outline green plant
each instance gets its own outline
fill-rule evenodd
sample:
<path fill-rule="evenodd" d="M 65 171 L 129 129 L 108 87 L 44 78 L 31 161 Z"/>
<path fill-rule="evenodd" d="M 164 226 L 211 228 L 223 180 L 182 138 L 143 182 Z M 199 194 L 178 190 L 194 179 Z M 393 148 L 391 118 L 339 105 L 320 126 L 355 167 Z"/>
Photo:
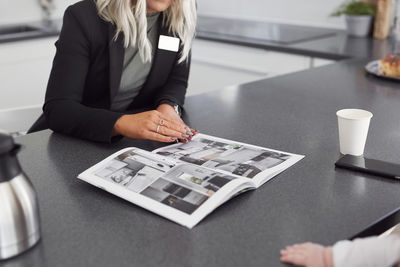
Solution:
<path fill-rule="evenodd" d="M 337 11 L 332 14 L 332 16 L 339 16 L 344 14 L 347 15 L 351 15 L 355 16 L 360 15 L 368 15 L 375 16 L 376 12 L 376 11 L 375 7 L 370 4 L 353 0 L 350 1 L 345 3 L 340 6 Z"/>

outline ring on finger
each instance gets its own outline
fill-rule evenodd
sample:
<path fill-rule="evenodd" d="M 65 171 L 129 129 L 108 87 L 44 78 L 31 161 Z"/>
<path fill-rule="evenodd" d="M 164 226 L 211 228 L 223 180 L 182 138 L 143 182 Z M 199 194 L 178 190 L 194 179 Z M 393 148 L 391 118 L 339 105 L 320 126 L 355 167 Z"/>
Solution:
<path fill-rule="evenodd" d="M 159 125 L 161 124 L 157 125 L 156 132 L 156 133 L 160 133 L 159 132 L 161 125 Z"/>
<path fill-rule="evenodd" d="M 164 120 L 162 119 L 160 119 L 159 124 L 160 126 L 164 125 Z"/>

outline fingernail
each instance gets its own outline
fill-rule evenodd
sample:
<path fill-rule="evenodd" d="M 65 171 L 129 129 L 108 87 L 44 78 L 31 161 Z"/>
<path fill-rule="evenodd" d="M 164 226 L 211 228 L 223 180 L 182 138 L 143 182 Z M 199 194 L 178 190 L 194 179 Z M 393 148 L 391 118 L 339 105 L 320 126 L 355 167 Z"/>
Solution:
<path fill-rule="evenodd" d="M 171 139 L 170 137 L 171 141 L 173 141 L 174 142 L 178 140 L 176 137 L 171 137 Z"/>
<path fill-rule="evenodd" d="M 191 129 L 189 127 L 185 127 L 186 132 L 187 134 L 191 133 Z"/>
<path fill-rule="evenodd" d="M 186 139 L 189 138 L 189 135 L 183 134 L 181 134 L 182 137 Z"/>

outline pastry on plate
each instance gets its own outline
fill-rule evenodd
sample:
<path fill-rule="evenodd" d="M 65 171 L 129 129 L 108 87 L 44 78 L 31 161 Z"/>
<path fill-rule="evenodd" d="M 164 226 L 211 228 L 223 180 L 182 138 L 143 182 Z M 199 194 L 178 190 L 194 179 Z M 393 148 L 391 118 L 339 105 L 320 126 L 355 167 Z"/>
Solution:
<path fill-rule="evenodd" d="M 383 75 L 391 77 L 400 78 L 400 55 L 396 54 L 389 54 L 379 61 L 379 71 L 381 75 Z"/>

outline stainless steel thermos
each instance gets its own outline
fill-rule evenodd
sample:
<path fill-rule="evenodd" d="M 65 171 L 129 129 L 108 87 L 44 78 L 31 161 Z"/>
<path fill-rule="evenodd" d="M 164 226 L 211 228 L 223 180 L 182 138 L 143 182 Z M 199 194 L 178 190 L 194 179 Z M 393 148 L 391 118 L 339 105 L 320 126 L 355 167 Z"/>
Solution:
<path fill-rule="evenodd" d="M 40 240 L 40 230 L 37 198 L 33 186 L 22 170 L 16 156 L 21 146 L 15 144 L 11 136 L 0 133 L 0 260 L 7 259 L 21 253 L 35 245 Z"/>

